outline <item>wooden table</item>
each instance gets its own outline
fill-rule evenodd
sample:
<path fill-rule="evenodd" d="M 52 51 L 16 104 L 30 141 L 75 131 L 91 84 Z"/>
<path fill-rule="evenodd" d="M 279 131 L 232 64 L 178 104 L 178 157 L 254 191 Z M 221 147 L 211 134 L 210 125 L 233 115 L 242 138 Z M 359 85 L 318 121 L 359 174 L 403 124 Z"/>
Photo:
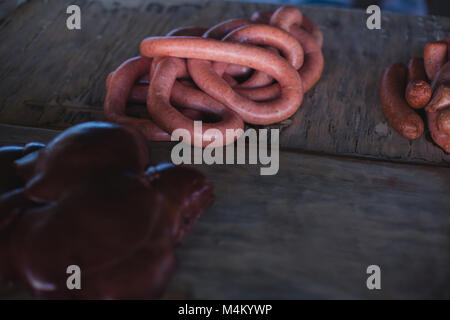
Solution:
<path fill-rule="evenodd" d="M 169 298 L 450 298 L 450 156 L 433 144 L 426 135 L 413 142 L 403 139 L 388 126 L 383 116 L 378 92 L 381 75 L 386 65 L 398 61 L 407 62 L 411 56 L 420 56 L 424 43 L 450 34 L 450 19 L 435 16 L 419 17 L 382 13 L 382 30 L 368 30 L 365 26 L 366 14 L 362 11 L 319 7 L 301 6 L 302 11 L 318 22 L 325 35 L 324 53 L 326 65 L 323 77 L 316 87 L 307 94 L 301 109 L 293 116 L 291 126 L 283 130 L 281 137 L 280 170 L 277 176 L 260 176 L 258 166 L 197 166 L 215 183 L 217 202 L 197 223 L 193 231 L 177 250 L 178 268 L 167 294 Z M 82 9 L 82 31 L 70 31 L 65 28 L 66 7 L 74 1 L 34 0 L 5 15 L 0 25 L 0 145 L 25 143 L 29 141 L 47 142 L 61 130 L 79 122 L 103 119 L 102 108 L 105 76 L 127 58 L 137 55 L 140 40 L 147 36 L 164 34 L 176 27 L 184 25 L 208 26 L 228 18 L 247 17 L 256 10 L 275 7 L 270 5 L 196 1 L 75 1 Z M 372 264 L 380 265 L 382 272 L 382 290 L 369 291 L 366 286 L 366 267 Z M 154 161 L 168 160 L 171 144 L 153 143 Z M 21 291 L 5 291 L 4 297 L 23 296 Z"/>

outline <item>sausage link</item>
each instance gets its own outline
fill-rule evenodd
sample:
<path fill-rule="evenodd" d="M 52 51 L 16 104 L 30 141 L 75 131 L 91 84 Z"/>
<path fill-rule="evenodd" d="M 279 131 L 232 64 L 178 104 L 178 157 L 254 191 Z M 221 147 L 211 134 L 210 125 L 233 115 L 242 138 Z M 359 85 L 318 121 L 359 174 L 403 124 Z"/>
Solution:
<path fill-rule="evenodd" d="M 294 25 L 298 27 L 302 26 L 303 19 L 303 15 L 299 9 L 294 6 L 283 6 L 274 11 L 270 19 L 270 24 L 277 26 L 282 29 L 287 31 Z"/>
<path fill-rule="evenodd" d="M 267 101 L 268 101 L 280 98 L 281 90 L 280 86 L 278 83 L 274 83 L 274 84 L 264 87 L 254 88 L 248 89 L 250 88 L 235 88 L 235 91 L 241 95 L 253 101 L 262 101 L 260 102 Z"/>
<path fill-rule="evenodd" d="M 383 106 L 383 111 L 388 122 L 399 134 L 408 139 L 417 139 L 423 134 L 424 128 L 424 124 L 421 118 L 414 110 L 410 108 L 405 99 L 404 95 L 406 84 L 408 69 L 405 64 L 397 63 L 388 67 L 385 72 L 381 81 L 380 94 Z"/>
<path fill-rule="evenodd" d="M 254 101 L 268 101 L 279 97 L 281 91 L 280 87 L 277 83 L 266 87 L 250 88 L 242 88 L 236 87 L 240 84 L 235 79 L 226 73 L 225 73 L 222 78 L 240 94 L 245 97 Z M 141 78 L 138 82 L 138 84 L 133 87 L 129 97 L 128 101 L 136 103 L 146 103 L 146 97 L 148 90 L 148 74 L 145 79 Z M 180 99 L 185 95 L 189 95 L 189 92 L 184 92 L 179 88 L 178 83 L 179 82 L 185 85 L 189 85 L 191 87 L 196 85 L 182 81 L 176 81 L 171 96 L 171 100 L 174 105 L 180 105 Z M 187 109 L 184 110 L 180 108 L 181 112 L 185 115 L 194 120 L 202 118 L 196 113 L 191 112 L 197 110 Z M 199 103 L 196 101 L 189 100 L 185 107 L 189 107 L 193 103 Z M 195 119 L 190 115 L 195 114 Z M 234 67 L 238 65 L 230 65 Z"/>
<path fill-rule="evenodd" d="M 252 21 L 245 19 L 229 19 L 213 26 L 204 32 L 203 37 L 206 38 L 214 39 L 219 40 L 221 39 L 229 33 L 234 30 L 243 26 L 250 25 L 252 24 Z"/>
<path fill-rule="evenodd" d="M 243 77 L 247 76 L 251 73 L 251 69 L 249 67 L 245 66 L 230 64 L 228 64 L 225 70 L 225 73 L 231 76 L 236 77 Z"/>
<path fill-rule="evenodd" d="M 429 104 L 427 105 L 426 110 L 430 112 L 434 112 L 450 107 L 450 61 L 445 63 L 438 72 L 435 76 L 433 81 L 431 85 L 433 92 L 433 96 Z"/>
<path fill-rule="evenodd" d="M 304 55 L 303 49 L 299 42 L 289 33 L 281 29 L 268 25 L 250 25 L 238 28 L 227 34 L 223 39 L 225 41 L 239 42 L 260 45 L 269 46 L 270 50 L 279 49 L 284 56 L 295 69 L 299 69 L 303 65 Z M 241 88 L 252 88 L 265 86 L 273 82 L 273 78 L 262 72 L 256 71 L 250 78 L 239 86 Z"/>
<path fill-rule="evenodd" d="M 303 15 L 303 21 L 301 27 L 307 31 L 318 45 L 320 49 L 321 48 L 323 47 L 323 33 L 321 30 L 314 21 L 307 17 L 308 16 Z"/>
<path fill-rule="evenodd" d="M 439 116 L 440 112 L 427 112 L 428 126 L 431 133 L 431 135 L 435 143 L 441 147 L 445 152 L 450 153 L 450 135 L 441 130 L 440 130 L 438 122 L 439 120 Z"/>
<path fill-rule="evenodd" d="M 300 68 L 299 73 L 303 81 L 304 91 L 305 93 L 311 89 L 319 80 L 322 74 L 324 66 L 324 58 L 321 50 L 321 46 L 323 43 L 323 36 L 319 39 L 315 40 L 307 30 L 301 25 L 305 22 L 304 16 L 300 17 L 301 12 L 296 7 L 286 6 L 287 7 L 282 7 L 275 11 L 271 16 L 269 23 L 291 33 L 300 43 L 303 48 L 304 54 L 304 62 L 302 67 Z M 252 20 L 258 20 L 262 22 L 270 15 L 268 11 L 256 12 L 252 17 Z M 312 26 L 309 24 L 307 29 L 311 30 Z M 316 26 L 320 32 L 321 33 L 320 29 Z"/>
<path fill-rule="evenodd" d="M 247 26 L 244 26 L 234 30 L 226 35 L 222 40 L 227 41 L 246 43 L 257 45 L 264 45 L 274 47 L 280 50 L 281 52 L 288 61 L 295 69 L 299 69 L 303 65 L 304 55 L 303 49 L 299 42 L 292 35 L 286 31 L 269 25 L 251 25 Z"/>
<path fill-rule="evenodd" d="M 424 50 L 424 63 L 427 76 L 430 81 L 432 81 L 437 73 L 446 62 L 448 53 L 447 47 L 447 43 L 443 41 L 439 41 L 435 42 L 430 42 L 425 45 Z"/>
<path fill-rule="evenodd" d="M 105 118 L 109 121 L 120 124 L 129 125 L 140 131 L 148 140 L 165 141 L 170 141 L 170 136 L 162 130 L 150 120 L 134 118 L 130 117 L 125 114 L 126 104 L 128 98 L 130 94 L 131 90 L 137 79 L 145 73 L 149 72 L 152 60 L 145 57 L 135 57 L 126 61 L 115 71 L 110 80 L 104 103 L 104 110 Z"/>
<path fill-rule="evenodd" d="M 229 33 L 234 30 L 243 26 L 252 24 L 251 20 L 243 19 L 229 19 L 213 26 L 204 32 L 203 37 L 213 39 L 220 40 Z M 250 68 L 243 66 L 238 65 L 228 64 L 224 62 L 216 62 L 215 65 L 222 65 L 221 69 L 224 69 L 226 73 L 235 76 L 244 76 L 250 73 Z"/>
<path fill-rule="evenodd" d="M 133 86 L 127 99 L 127 102 L 138 103 L 138 104 L 147 102 L 146 101 L 146 97 L 148 89 L 148 84 L 150 83 L 146 80 L 140 80 L 143 78 L 140 78 Z M 111 79 L 114 73 L 114 71 L 107 76 L 106 83 L 106 90 L 109 90 Z"/>
<path fill-rule="evenodd" d="M 305 93 L 311 89 L 320 79 L 323 72 L 324 66 L 324 58 L 321 50 L 314 40 L 312 38 L 304 29 L 293 26 L 289 31 L 300 43 L 302 45 L 304 52 L 304 62 L 302 67 L 298 71 L 303 81 L 304 89 Z"/>
<path fill-rule="evenodd" d="M 228 74 L 225 73 L 223 76 L 223 79 L 227 82 L 230 87 L 235 87 L 239 85 L 238 81 L 233 78 L 233 77 Z"/>
<path fill-rule="evenodd" d="M 439 86 L 444 85 L 449 85 L 450 83 L 450 61 L 444 64 L 438 71 L 435 76 L 431 84 L 432 90 L 436 90 Z"/>
<path fill-rule="evenodd" d="M 208 106 L 213 105 L 218 105 L 217 101 L 200 91 L 192 87 L 191 83 L 184 81 L 175 81 L 171 94 L 171 101 L 180 111 L 184 115 L 193 120 L 204 120 L 202 121 L 219 120 L 209 110 Z M 133 86 L 127 101 L 142 104 L 146 104 L 149 85 L 147 84 L 137 84 Z M 106 87 L 108 90 L 111 77 L 113 73 L 111 73 L 106 80 Z"/>
<path fill-rule="evenodd" d="M 245 88 L 250 89 L 264 87 L 273 83 L 273 78 L 269 75 L 268 74 L 258 70 L 255 70 L 249 78 L 242 83 L 238 84 L 233 88 Z M 270 50 L 277 54 L 277 50 L 271 47 L 267 47 L 266 49 Z"/>
<path fill-rule="evenodd" d="M 450 108 L 448 108 L 439 112 L 438 121 L 438 129 L 442 132 L 448 135 L 450 135 Z"/>
<path fill-rule="evenodd" d="M 420 109 L 426 106 L 430 100 L 432 95 L 431 85 L 427 81 L 427 77 L 425 71 L 423 59 L 419 58 L 413 58 L 409 61 L 408 68 L 408 84 L 406 88 L 405 97 L 408 103 L 412 108 L 416 109 Z"/>
<path fill-rule="evenodd" d="M 321 30 L 314 21 L 307 17 L 308 16 L 303 15 L 301 27 L 309 33 L 317 44 L 318 44 L 319 48 L 323 48 L 323 34 Z M 269 24 L 271 16 L 275 11 L 259 11 L 254 13 L 251 17 L 251 21 L 256 23 Z"/>
<path fill-rule="evenodd" d="M 155 37 L 144 39 L 140 46 L 141 53 L 147 57 L 170 56 L 184 58 L 189 58 L 188 62 L 189 72 L 197 86 L 214 98 L 228 106 L 239 114 L 246 122 L 254 124 L 272 124 L 283 120 L 293 115 L 301 105 L 303 98 L 303 90 L 302 81 L 296 70 L 284 59 L 263 48 L 251 45 L 227 42 L 210 39 L 188 38 L 178 38 L 168 37 L 162 38 Z M 266 102 L 254 102 L 238 94 L 221 78 L 212 70 L 210 61 L 202 60 L 200 66 L 191 67 L 193 59 L 203 59 L 226 62 L 242 65 L 268 73 L 281 85 L 281 94 L 279 98 Z"/>
<path fill-rule="evenodd" d="M 194 129 L 194 122 L 184 116 L 170 104 L 170 99 L 171 91 L 176 79 L 184 73 L 186 68 L 185 63 L 182 59 L 170 57 L 164 57 L 158 64 L 155 70 L 155 74 L 151 82 L 147 98 L 147 105 L 149 113 L 156 123 L 166 131 L 171 133 L 177 129 L 184 129 L 188 130 L 193 138 L 192 144 L 196 146 L 222 146 L 226 144 L 231 143 L 237 138 L 234 133 L 226 129 L 242 130 L 244 125 L 242 119 L 235 113 L 219 103 L 208 106 L 208 111 L 221 116 L 221 121 L 214 123 L 209 123 L 203 124 L 203 132 L 199 134 Z M 192 96 L 185 96 L 186 101 L 190 100 Z M 204 110 L 203 107 L 199 107 L 200 111 Z M 218 129 L 220 135 L 216 134 Z"/>

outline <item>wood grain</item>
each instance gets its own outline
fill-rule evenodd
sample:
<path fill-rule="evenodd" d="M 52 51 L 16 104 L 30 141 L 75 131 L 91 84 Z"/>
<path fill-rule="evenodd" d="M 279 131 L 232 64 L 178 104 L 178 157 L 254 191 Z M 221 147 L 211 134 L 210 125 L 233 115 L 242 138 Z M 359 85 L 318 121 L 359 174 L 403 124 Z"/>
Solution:
<path fill-rule="evenodd" d="M 450 298 L 450 170 L 444 167 L 397 164 L 379 161 L 361 160 L 282 151 L 280 155 L 280 170 L 277 176 L 260 176 L 258 166 L 196 166 L 214 183 L 217 202 L 198 221 L 190 234 L 177 249 L 178 267 L 165 298 L 214 299 L 298 299 L 303 298 L 350 299 Z M 9 144 L 23 144 L 30 141 L 48 142 L 58 131 L 0 125 L 0 137 L 8 135 Z M 366 288 L 366 267 L 373 264 L 380 265 L 382 274 L 382 291 L 371 291 Z M 168 161 L 171 146 L 165 143 L 152 143 L 153 162 Z M 3 297 L 11 298 L 26 297 L 23 290 L 11 289 L 3 292 Z"/>
<path fill-rule="evenodd" d="M 12 124 L 59 129 L 81 122 L 103 118 L 102 105 L 105 93 L 104 83 L 106 76 L 127 58 L 137 55 L 140 41 L 147 36 L 162 35 L 174 28 L 184 25 L 209 26 L 228 18 L 247 17 L 256 10 L 276 7 L 271 5 L 232 2 L 182 1 L 103 1 L 35 0 L 26 3 L 4 19 L 0 26 L 0 78 L 0 122 Z M 411 142 L 401 137 L 389 127 L 383 115 L 378 91 L 382 72 L 387 65 L 397 61 L 407 62 L 411 56 L 420 56 L 425 43 L 450 34 L 450 19 L 441 17 L 420 17 L 383 13 L 382 30 L 368 30 L 365 26 L 366 14 L 361 10 L 348 10 L 323 7 L 300 6 L 303 11 L 317 22 L 324 31 L 326 65 L 323 77 L 317 86 L 307 94 L 302 107 L 293 118 L 291 126 L 282 132 L 281 143 L 283 147 L 332 154 L 354 155 L 407 162 L 449 164 L 450 156 L 435 145 L 426 136 Z M 82 31 L 69 31 L 65 26 L 67 4 L 79 4 L 82 11 Z"/>

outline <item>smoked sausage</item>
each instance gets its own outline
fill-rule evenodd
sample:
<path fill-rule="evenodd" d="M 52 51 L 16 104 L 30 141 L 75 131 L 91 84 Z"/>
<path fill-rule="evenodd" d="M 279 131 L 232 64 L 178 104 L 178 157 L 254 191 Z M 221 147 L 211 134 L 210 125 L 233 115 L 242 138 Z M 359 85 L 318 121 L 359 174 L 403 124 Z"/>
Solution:
<path fill-rule="evenodd" d="M 405 98 L 410 106 L 415 109 L 419 109 L 425 107 L 431 99 L 432 92 L 431 87 L 427 80 L 427 77 L 425 71 L 423 59 L 417 58 L 412 58 L 408 65 L 408 83 L 405 94 Z"/>
<path fill-rule="evenodd" d="M 408 139 L 417 139 L 423 134 L 424 128 L 423 121 L 417 113 L 409 107 L 404 96 L 406 84 L 408 69 L 405 64 L 397 63 L 390 66 L 386 69 L 381 82 L 380 93 L 383 106 L 383 111 L 388 122 L 399 134 Z"/>

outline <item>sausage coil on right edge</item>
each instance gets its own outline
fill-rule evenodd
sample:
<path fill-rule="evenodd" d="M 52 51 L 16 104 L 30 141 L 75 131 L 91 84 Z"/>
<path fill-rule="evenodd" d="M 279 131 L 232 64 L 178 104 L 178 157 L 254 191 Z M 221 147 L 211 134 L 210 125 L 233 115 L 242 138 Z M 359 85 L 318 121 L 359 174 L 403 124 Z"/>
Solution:
<path fill-rule="evenodd" d="M 409 107 L 404 96 L 408 71 L 406 65 L 400 63 L 396 63 L 387 68 L 384 74 L 381 82 L 380 93 L 383 106 L 383 111 L 388 122 L 399 134 L 408 139 L 418 139 L 423 133 L 424 129 L 424 125 L 423 121 L 417 113 Z"/>
<path fill-rule="evenodd" d="M 433 80 L 436 74 L 446 62 L 448 58 L 448 45 L 446 41 L 437 41 L 435 42 L 430 42 L 425 45 L 424 52 L 424 63 L 426 72 L 429 80 Z"/>
<path fill-rule="evenodd" d="M 431 86 L 433 91 L 433 96 L 430 102 L 426 108 L 427 111 L 432 112 L 436 112 L 445 108 L 450 107 L 450 61 L 445 63 L 441 68 L 436 74 L 434 78 Z"/>
<path fill-rule="evenodd" d="M 442 130 L 442 128 L 440 128 L 441 123 L 439 118 L 441 114 L 441 112 L 428 112 L 427 110 L 427 114 L 428 126 L 431 133 L 432 137 L 436 144 L 437 144 L 442 148 L 448 153 L 450 153 L 450 135 Z"/>

